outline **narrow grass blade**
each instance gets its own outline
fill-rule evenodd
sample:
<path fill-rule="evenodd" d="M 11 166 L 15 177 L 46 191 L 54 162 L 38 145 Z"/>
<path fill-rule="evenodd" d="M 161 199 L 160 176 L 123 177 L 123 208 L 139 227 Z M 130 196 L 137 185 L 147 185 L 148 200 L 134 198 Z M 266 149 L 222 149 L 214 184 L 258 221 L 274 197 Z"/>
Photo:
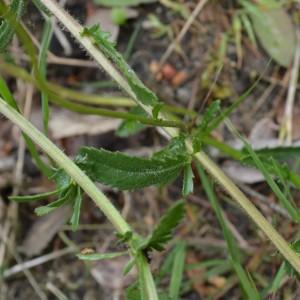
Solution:
<path fill-rule="evenodd" d="M 250 144 L 242 137 L 240 137 L 244 143 L 244 145 L 249 154 L 253 160 L 253 161 L 257 168 L 261 171 L 267 182 L 270 187 L 275 194 L 278 198 L 281 203 L 286 209 L 290 215 L 293 220 L 298 223 L 300 222 L 300 215 L 298 209 L 288 200 L 284 194 L 280 189 L 266 168 L 264 164 L 259 157 L 252 148 Z"/>
<path fill-rule="evenodd" d="M 49 18 L 45 21 L 44 25 L 41 44 L 39 59 L 39 70 L 41 78 L 46 79 L 47 69 L 47 54 L 52 36 L 53 29 L 52 27 L 52 23 L 50 18 Z M 48 134 L 49 112 L 49 107 L 48 94 L 43 91 L 41 91 L 42 111 L 43 119 L 44 131 L 46 135 Z"/>
<path fill-rule="evenodd" d="M 181 285 L 182 287 L 182 280 L 184 271 L 186 252 L 186 244 L 183 242 L 181 242 L 176 245 L 174 252 L 175 251 L 174 261 L 173 263 L 171 279 L 169 289 L 169 296 L 171 300 L 177 300 L 179 299 L 180 289 Z"/>
<path fill-rule="evenodd" d="M 28 149 L 30 152 L 33 159 L 40 170 L 45 176 L 50 177 L 53 173 L 51 167 L 46 164 L 40 157 L 40 156 L 36 147 L 30 138 L 24 133 L 22 133 Z M 3 78 L 2 78 L 0 74 L 0 94 L 6 102 L 7 103 L 18 112 L 20 112 L 17 103 L 11 93 Z"/>
<path fill-rule="evenodd" d="M 224 218 L 219 204 L 216 196 L 214 192 L 211 184 L 201 165 L 197 162 L 197 169 L 200 176 L 203 187 L 212 206 L 216 214 L 219 223 L 222 229 L 223 235 L 226 241 L 233 268 L 235 271 L 239 279 L 240 283 L 248 297 L 248 299 L 255 299 L 259 300 L 260 297 L 255 287 L 249 277 L 247 271 L 245 271 L 240 262 L 241 261 L 241 257 L 239 249 L 235 241 L 233 236 L 228 228 Z"/>
<path fill-rule="evenodd" d="M 285 268 L 285 263 L 282 263 L 276 274 L 273 279 L 269 286 L 265 289 L 263 290 L 262 294 L 262 298 L 265 299 L 267 295 L 271 294 L 275 294 L 280 287 L 283 280 L 286 275 L 287 277 L 286 266 Z"/>
<path fill-rule="evenodd" d="M 10 200 L 20 203 L 29 202 L 31 202 L 45 199 L 51 196 L 53 196 L 58 194 L 62 191 L 59 189 L 53 191 L 40 194 L 35 195 L 17 196 L 10 196 L 9 199 Z"/>

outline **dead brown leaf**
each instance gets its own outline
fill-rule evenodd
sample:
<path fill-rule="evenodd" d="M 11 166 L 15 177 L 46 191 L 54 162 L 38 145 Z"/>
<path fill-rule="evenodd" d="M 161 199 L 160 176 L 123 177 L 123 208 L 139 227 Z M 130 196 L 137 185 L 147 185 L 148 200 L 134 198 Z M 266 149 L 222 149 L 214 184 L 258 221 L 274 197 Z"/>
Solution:
<path fill-rule="evenodd" d="M 54 139 L 60 139 L 84 134 L 91 135 L 101 134 L 117 129 L 121 121 L 116 119 L 107 118 L 99 116 L 87 115 L 82 115 L 78 114 L 68 111 L 56 111 L 58 112 L 52 113 L 52 117 L 49 123 L 49 128 L 52 135 Z"/>

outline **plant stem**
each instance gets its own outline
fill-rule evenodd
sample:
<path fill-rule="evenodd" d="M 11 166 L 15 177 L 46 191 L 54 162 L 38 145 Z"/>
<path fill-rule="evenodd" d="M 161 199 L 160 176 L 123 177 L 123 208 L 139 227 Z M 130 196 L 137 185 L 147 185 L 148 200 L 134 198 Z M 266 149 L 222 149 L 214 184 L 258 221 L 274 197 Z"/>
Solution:
<path fill-rule="evenodd" d="M 257 225 L 273 243 L 281 253 L 300 274 L 300 260 L 298 256 L 290 247 L 287 243 L 268 222 L 251 202 L 223 172 L 204 152 L 200 152 L 194 156 L 214 178 L 220 183 L 233 199 L 235 199 Z M 99 64 L 128 94 L 131 97 L 150 115 L 152 115 L 152 107 L 140 103 L 126 81 L 114 66 L 100 51 L 87 36 L 83 37 L 81 36 L 82 28 L 78 23 L 54 2 L 51 0 L 40 0 L 59 20 L 83 46 L 89 53 Z M 178 131 L 173 128 L 164 128 L 164 130 L 170 137 L 174 137 L 178 135 Z M 187 146 L 192 152 L 192 145 L 190 141 L 187 142 Z"/>
<path fill-rule="evenodd" d="M 157 300 L 159 299 L 157 295 L 156 290 L 155 284 L 151 273 L 149 265 L 146 260 L 146 259 L 143 255 L 139 255 L 137 258 L 137 264 L 139 272 L 139 278 L 140 288 L 142 295 L 142 300 Z"/>
<path fill-rule="evenodd" d="M 300 275 L 300 259 L 278 232 L 276 231 L 259 211 L 240 190 L 219 168 L 204 152 L 200 152 L 195 155 L 196 159 L 200 162 L 207 171 L 217 180 L 219 184 L 225 188 L 228 193 L 244 210 L 254 222 L 265 234 L 273 243 L 276 247 L 281 253 L 291 264 L 297 271 Z M 189 144 L 190 148 L 193 147 Z"/>
<path fill-rule="evenodd" d="M 129 120 L 137 121 L 143 124 L 153 126 L 173 127 L 180 128 L 185 130 L 185 124 L 181 121 L 172 120 L 154 119 L 150 117 L 145 117 L 125 112 L 117 111 L 96 107 L 87 106 L 82 104 L 74 103 L 63 99 L 55 95 L 50 94 L 50 100 L 57 105 L 82 114 L 97 115 L 105 116 L 118 119 Z"/>
<path fill-rule="evenodd" d="M 119 233 L 123 234 L 131 230 L 130 226 L 126 222 L 110 201 L 95 185 L 75 163 L 71 160 L 55 145 L 18 112 L 12 108 L 0 97 L 0 112 L 15 124 L 36 143 L 40 146 L 43 151 L 56 162 L 58 166 L 65 170 L 90 197 L 103 212 Z"/>
<path fill-rule="evenodd" d="M 70 99 L 72 101 L 88 104 L 109 106 L 120 107 L 132 107 L 137 105 L 135 101 L 127 97 L 117 96 L 102 96 L 94 94 L 89 94 L 67 88 L 57 84 L 46 81 L 46 85 L 48 89 L 52 94 L 62 98 Z M 36 81 L 32 75 L 31 75 L 23 69 L 12 64 L 4 62 L 3 60 L 0 60 L 0 69 L 6 73 L 12 76 L 34 84 L 36 87 L 41 89 Z M 195 111 L 187 109 L 183 107 L 179 107 L 171 105 L 166 104 L 162 107 L 162 111 L 172 112 L 177 114 L 193 116 L 194 117 L 198 115 Z"/>

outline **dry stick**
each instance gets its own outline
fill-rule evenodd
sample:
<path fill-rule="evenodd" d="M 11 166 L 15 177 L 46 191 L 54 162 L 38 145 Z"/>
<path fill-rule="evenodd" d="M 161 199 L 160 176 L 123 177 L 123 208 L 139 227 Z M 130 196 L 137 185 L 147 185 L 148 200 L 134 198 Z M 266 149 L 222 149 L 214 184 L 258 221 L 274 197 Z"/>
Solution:
<path fill-rule="evenodd" d="M 181 41 L 200 12 L 208 0 L 200 0 L 196 7 L 192 13 L 189 17 L 187 21 L 176 38 L 169 46 L 164 54 L 160 60 L 159 65 L 162 66 L 166 61 L 169 57 L 175 48 Z"/>
<path fill-rule="evenodd" d="M 25 269 L 20 270 L 23 271 L 25 276 L 32 287 L 41 300 L 46 300 L 48 299 L 46 295 L 42 290 L 29 270 Z M 4 244 L 5 244 L 8 250 L 13 256 L 15 260 L 16 260 L 18 264 L 22 264 L 22 260 L 20 256 L 11 246 L 6 239 L 6 237 L 2 235 L 2 232 L 0 227 L 0 238 L 3 243 Z M 4 274 L 3 277 L 5 277 Z"/>
<path fill-rule="evenodd" d="M 40 265 L 68 254 L 76 252 L 76 248 L 75 250 L 74 247 L 68 247 L 48 254 L 43 255 L 28 261 L 21 262 L 4 271 L 3 276 L 4 279 L 10 277 L 23 271 Z"/>
<path fill-rule="evenodd" d="M 48 282 L 46 285 L 46 287 L 57 299 L 62 300 L 68 300 L 67 296 L 57 287 L 51 282 Z"/>
<path fill-rule="evenodd" d="M 290 82 L 288 92 L 285 109 L 283 121 L 281 127 L 280 135 L 280 139 L 283 140 L 286 138 L 286 143 L 290 146 L 292 142 L 292 129 L 293 109 L 295 97 L 297 86 L 299 72 L 300 56 L 300 32 L 297 32 L 297 44 L 295 52 L 294 61 L 293 66 L 291 71 Z"/>
<path fill-rule="evenodd" d="M 300 260 L 297 254 L 292 250 L 288 244 L 277 231 L 273 228 L 259 211 L 239 189 L 204 152 L 195 153 L 195 157 L 203 166 L 220 184 L 234 200 L 236 200 L 239 204 L 256 224 L 266 235 L 273 243 L 280 252 L 300 274 Z M 54 2 L 51 0 L 40 0 L 58 19 L 82 45 L 105 71 L 148 113 L 152 116 L 152 107 L 144 105 L 138 100 L 126 81 L 120 74 L 113 65 L 100 51 L 92 42 L 88 37 L 82 37 L 80 33 L 83 31 L 83 28 L 69 15 Z M 178 131 L 173 128 L 163 128 L 164 133 L 170 138 L 178 135 Z M 193 151 L 192 143 L 188 140 L 187 146 L 190 151 Z M 201 1 L 204 3 L 207 1 Z"/>

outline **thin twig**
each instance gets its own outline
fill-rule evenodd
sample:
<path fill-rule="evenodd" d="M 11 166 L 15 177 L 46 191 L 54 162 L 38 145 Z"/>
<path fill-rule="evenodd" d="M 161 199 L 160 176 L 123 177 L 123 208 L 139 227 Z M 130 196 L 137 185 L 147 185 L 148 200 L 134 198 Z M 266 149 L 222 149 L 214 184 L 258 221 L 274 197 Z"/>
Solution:
<path fill-rule="evenodd" d="M 164 54 L 160 60 L 159 65 L 162 66 L 166 61 L 174 50 L 177 44 L 178 45 L 180 43 L 187 32 L 204 6 L 208 0 L 200 0 L 196 7 L 192 13 L 189 17 L 185 24 L 176 38 L 169 46 Z"/>
<path fill-rule="evenodd" d="M 75 247 L 69 247 L 50 253 L 24 262 L 20 262 L 14 266 L 10 268 L 5 270 L 3 274 L 3 279 L 8 278 L 25 270 L 27 270 L 45 263 L 58 258 L 65 255 L 72 253 L 77 250 L 73 248 Z"/>

